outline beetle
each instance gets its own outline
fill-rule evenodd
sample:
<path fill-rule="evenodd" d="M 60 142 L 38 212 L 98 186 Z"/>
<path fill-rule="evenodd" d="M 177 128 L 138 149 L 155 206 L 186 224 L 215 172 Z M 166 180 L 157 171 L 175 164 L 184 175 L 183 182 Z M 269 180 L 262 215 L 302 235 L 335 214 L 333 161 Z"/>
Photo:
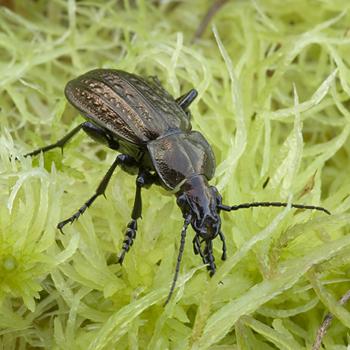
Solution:
<path fill-rule="evenodd" d="M 175 271 L 170 290 L 165 302 L 168 303 L 173 292 L 178 276 L 185 243 L 187 229 L 190 224 L 195 233 L 192 243 L 195 255 L 199 254 L 211 277 L 215 273 L 216 267 L 213 252 L 213 240 L 218 237 L 222 242 L 222 260 L 226 260 L 226 248 L 225 237 L 221 229 L 220 211 L 228 212 L 250 207 L 286 207 L 288 203 L 276 202 L 256 202 L 230 206 L 223 204 L 221 196 L 216 188 L 208 183 L 215 174 L 215 159 L 211 146 L 200 132 L 192 130 L 189 107 L 197 96 L 197 91 L 193 88 L 175 100 L 164 88 L 156 77 L 146 78 L 120 70 L 108 69 L 94 69 L 68 82 L 65 88 L 65 96 L 87 121 L 80 124 L 55 143 L 35 150 L 24 155 L 31 156 L 57 148 L 63 148 L 68 141 L 81 130 L 96 141 L 119 153 L 99 184 L 94 195 L 89 198 L 78 211 L 68 218 L 60 222 L 56 227 L 61 231 L 66 224 L 74 222 L 100 195 L 104 195 L 107 186 L 115 169 L 119 166 L 128 173 L 136 175 L 136 190 L 131 219 L 127 226 L 121 252 L 117 262 L 122 263 L 136 236 L 137 222 L 141 217 L 142 208 L 141 189 L 153 185 L 159 185 L 174 193 L 184 219 Z M 318 210 L 330 214 L 327 209 L 317 206 L 297 204 L 290 204 L 294 208 Z"/>

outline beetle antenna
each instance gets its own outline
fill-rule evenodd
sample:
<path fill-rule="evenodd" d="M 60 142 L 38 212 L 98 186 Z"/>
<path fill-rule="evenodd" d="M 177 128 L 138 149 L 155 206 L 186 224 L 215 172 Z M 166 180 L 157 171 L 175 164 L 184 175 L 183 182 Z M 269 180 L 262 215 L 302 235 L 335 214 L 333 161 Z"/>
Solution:
<path fill-rule="evenodd" d="M 170 290 L 166 300 L 164 304 L 164 306 L 168 303 L 174 291 L 179 272 L 180 268 L 180 265 L 184 249 L 187 228 L 191 220 L 191 214 L 189 214 L 185 219 L 183 227 L 181 233 L 181 238 L 179 250 L 177 260 L 175 272 Z"/>
<path fill-rule="evenodd" d="M 245 209 L 255 207 L 286 207 L 290 204 L 287 203 L 279 202 L 254 202 L 250 203 L 245 203 L 233 206 L 229 206 L 221 204 L 218 204 L 218 208 L 225 211 L 236 211 L 241 209 Z M 289 205 L 293 208 L 304 209 L 316 210 L 325 212 L 326 214 L 331 215 L 331 213 L 325 208 L 318 206 L 307 205 L 297 204 L 293 204 Z"/>

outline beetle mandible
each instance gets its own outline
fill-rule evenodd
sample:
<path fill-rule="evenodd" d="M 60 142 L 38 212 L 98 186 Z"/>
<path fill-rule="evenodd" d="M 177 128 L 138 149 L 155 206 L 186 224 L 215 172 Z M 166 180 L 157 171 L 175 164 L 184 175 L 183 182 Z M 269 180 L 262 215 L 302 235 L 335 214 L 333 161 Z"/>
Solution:
<path fill-rule="evenodd" d="M 25 155 L 32 156 L 58 147 L 62 148 L 81 128 L 93 139 L 120 153 L 115 160 L 101 181 L 94 195 L 88 199 L 80 209 L 70 217 L 56 225 L 61 230 L 68 223 L 72 223 L 101 195 L 103 195 L 117 165 L 129 173 L 136 174 L 136 190 L 131 220 L 128 224 L 118 262 L 122 263 L 136 236 L 137 228 L 137 221 L 141 216 L 142 207 L 141 196 L 141 189 L 156 184 L 175 194 L 184 219 L 175 272 L 170 290 L 165 305 L 169 300 L 174 290 L 184 249 L 187 228 L 191 224 L 194 231 L 193 246 L 194 253 L 199 254 L 212 277 L 216 269 L 213 252 L 213 240 L 218 236 L 222 242 L 222 260 L 226 260 L 226 250 L 225 237 L 221 229 L 220 211 L 233 211 L 244 208 L 259 207 L 286 207 L 288 203 L 276 202 L 260 202 L 246 203 L 234 206 L 229 206 L 222 203 L 222 198 L 217 189 L 209 184 L 215 173 L 215 158 L 210 145 L 200 132 L 191 130 L 189 106 L 197 96 L 197 91 L 193 89 L 176 99 L 169 94 L 155 77 L 144 78 L 121 70 L 103 69 L 94 69 L 68 82 L 65 88 L 66 98 L 87 120 L 76 127 L 56 143 L 40 148 Z M 330 214 L 324 207 L 298 204 L 291 204 L 292 208 L 313 209 Z"/>

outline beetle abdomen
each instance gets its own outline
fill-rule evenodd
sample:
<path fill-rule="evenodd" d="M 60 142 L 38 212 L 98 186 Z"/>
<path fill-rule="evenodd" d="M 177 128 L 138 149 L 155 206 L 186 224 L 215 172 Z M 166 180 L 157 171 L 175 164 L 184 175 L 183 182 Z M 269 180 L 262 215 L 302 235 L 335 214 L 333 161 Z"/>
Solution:
<path fill-rule="evenodd" d="M 209 180 L 214 176 L 215 168 L 215 158 L 213 153 L 211 147 L 205 139 L 202 134 L 196 131 L 184 133 L 171 134 L 150 142 L 147 145 L 153 165 L 165 186 L 171 190 L 177 189 L 179 185 L 183 183 L 184 180 L 189 178 L 194 175 L 204 175 Z"/>
<path fill-rule="evenodd" d="M 189 130 L 191 126 L 186 114 L 178 105 L 172 96 L 161 87 L 152 82 L 132 74 L 117 70 L 103 69 L 96 69 L 76 78 L 68 83 L 65 90 L 66 97 L 86 118 L 107 129 L 119 137 L 129 142 L 140 145 L 172 131 L 179 129 L 185 131 Z"/>

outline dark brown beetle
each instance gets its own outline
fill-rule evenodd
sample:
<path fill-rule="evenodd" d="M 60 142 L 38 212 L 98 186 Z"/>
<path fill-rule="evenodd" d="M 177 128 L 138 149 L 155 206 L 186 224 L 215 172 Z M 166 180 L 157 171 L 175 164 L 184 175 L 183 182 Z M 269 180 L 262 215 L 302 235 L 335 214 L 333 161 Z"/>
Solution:
<path fill-rule="evenodd" d="M 187 227 L 190 223 L 195 232 L 193 243 L 194 253 L 200 255 L 211 276 L 215 273 L 215 267 L 212 242 L 218 235 L 222 242 L 222 260 L 226 260 L 226 248 L 224 235 L 221 230 L 220 210 L 231 211 L 246 208 L 262 206 L 287 207 L 287 203 L 273 202 L 259 202 L 230 206 L 222 204 L 222 199 L 216 188 L 208 183 L 213 177 L 215 170 L 215 159 L 211 147 L 201 133 L 191 130 L 189 106 L 197 96 L 197 91 L 193 89 L 176 100 L 163 88 L 157 78 L 151 77 L 146 79 L 120 70 L 95 69 L 69 82 L 64 90 L 68 100 L 88 121 L 79 125 L 57 142 L 29 153 L 24 156 L 32 156 L 58 147 L 62 148 L 81 128 L 95 140 L 120 153 L 103 178 L 96 191 L 75 214 L 58 224 L 60 231 L 68 223 L 72 223 L 93 203 L 98 196 L 103 195 L 114 170 L 118 165 L 130 174 L 137 174 L 135 199 L 131 219 L 127 227 L 121 253 L 117 262 L 122 263 L 126 253 L 131 247 L 136 236 L 137 221 L 142 215 L 141 188 L 157 184 L 174 193 L 184 218 L 184 223 L 181 234 L 181 240 L 174 277 L 170 291 L 165 303 L 169 301 L 175 287 L 184 248 Z M 296 204 L 291 204 L 293 208 L 315 209 L 331 214 L 322 207 Z"/>

